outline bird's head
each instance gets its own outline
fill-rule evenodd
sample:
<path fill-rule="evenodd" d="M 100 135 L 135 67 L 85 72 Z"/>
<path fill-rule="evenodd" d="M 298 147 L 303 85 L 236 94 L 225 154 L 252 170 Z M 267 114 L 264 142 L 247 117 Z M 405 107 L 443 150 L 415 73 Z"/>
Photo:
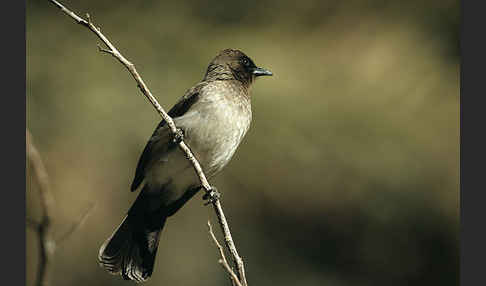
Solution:
<path fill-rule="evenodd" d="M 209 65 L 204 80 L 238 80 L 248 87 L 253 82 L 256 77 L 263 76 L 269 76 L 274 75 L 270 71 L 255 65 L 252 59 L 239 50 L 233 49 L 226 49 L 222 51 L 213 59 Z"/>

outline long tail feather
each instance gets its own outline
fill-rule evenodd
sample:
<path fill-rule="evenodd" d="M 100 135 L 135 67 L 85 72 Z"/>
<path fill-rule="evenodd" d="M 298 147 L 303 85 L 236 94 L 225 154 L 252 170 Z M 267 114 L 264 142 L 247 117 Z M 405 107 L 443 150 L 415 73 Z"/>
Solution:
<path fill-rule="evenodd" d="M 143 221 L 127 216 L 115 231 L 103 244 L 100 249 L 98 259 L 100 265 L 110 273 L 116 275 L 120 275 L 127 280 L 133 280 L 137 282 L 144 282 L 150 277 L 153 271 L 156 254 L 162 229 L 166 219 L 164 216 L 159 222 L 159 227 L 155 229 L 145 225 Z"/>

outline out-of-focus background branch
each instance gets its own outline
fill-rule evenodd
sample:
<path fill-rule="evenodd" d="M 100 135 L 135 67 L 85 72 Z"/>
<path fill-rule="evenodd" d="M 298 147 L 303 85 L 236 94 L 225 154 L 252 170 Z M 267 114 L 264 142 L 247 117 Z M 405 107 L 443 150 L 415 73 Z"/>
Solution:
<path fill-rule="evenodd" d="M 458 285 L 459 261 L 459 22 L 459 1 L 316 1 L 181 1 L 165 3 L 158 1 L 85 1 L 63 1 L 67 6 L 81 13 L 90 12 L 92 19 L 108 33 L 123 53 L 136 60 L 137 68 L 165 108 L 170 108 L 186 89 L 201 79 L 207 64 L 219 50 L 229 47 L 241 48 L 259 64 L 274 71 L 274 78 L 258 81 L 253 88 L 253 125 L 234 159 L 214 183 L 222 190 L 229 223 L 238 227 L 231 230 L 245 261 L 249 284 L 312 285 Z M 92 202 L 99 203 L 81 229 L 74 232 L 51 265 L 51 285 L 132 285 L 106 274 L 96 263 L 97 249 L 137 196 L 128 190 L 141 151 L 160 118 L 149 105 L 134 94 L 139 92 L 114 59 L 98 54 L 95 45 L 85 45 L 96 40 L 95 36 L 67 22 L 47 1 L 27 1 L 27 122 L 49 171 L 52 194 L 56 199 L 55 224 L 68 225 Z M 145 285 L 228 285 L 228 279 L 214 263 L 219 257 L 214 248 L 209 247 L 205 223 L 212 212 L 197 196 L 169 221 L 162 237 L 154 277 Z M 27 231 L 27 283 L 32 286 L 36 278 L 38 255 L 36 234 Z M 27 178 L 27 216 L 40 217 L 41 211 L 36 185 Z"/>
<path fill-rule="evenodd" d="M 53 256 L 58 245 L 62 244 L 68 238 L 84 223 L 89 213 L 95 205 L 94 203 L 74 224 L 58 238 L 54 238 L 52 228 L 52 224 L 55 219 L 52 214 L 55 207 L 54 200 L 52 196 L 51 191 L 49 176 L 44 164 L 40 153 L 34 143 L 31 133 L 26 128 L 26 153 L 28 161 L 28 169 L 29 173 L 28 182 L 35 181 L 38 188 L 39 200 L 41 208 L 41 218 L 37 220 L 31 217 L 27 217 L 26 226 L 30 227 L 37 239 L 38 256 L 35 286 L 45 286 L 49 285 L 50 278 L 49 274 Z"/>
<path fill-rule="evenodd" d="M 42 214 L 40 219 L 37 222 L 34 218 L 27 217 L 27 224 L 35 233 L 37 237 L 39 259 L 38 260 L 36 279 L 35 286 L 47 286 L 49 279 L 48 273 L 51 259 L 56 247 L 55 242 L 52 238 L 51 228 L 52 218 L 51 212 L 52 212 L 54 202 L 50 190 L 49 177 L 39 152 L 35 146 L 30 132 L 26 129 L 26 153 L 30 169 L 33 174 L 30 178 L 34 177 L 38 187 Z"/>

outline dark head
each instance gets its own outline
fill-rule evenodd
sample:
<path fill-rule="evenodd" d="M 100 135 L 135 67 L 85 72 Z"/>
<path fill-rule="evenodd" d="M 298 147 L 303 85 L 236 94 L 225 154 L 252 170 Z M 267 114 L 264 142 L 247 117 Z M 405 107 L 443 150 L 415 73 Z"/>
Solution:
<path fill-rule="evenodd" d="M 225 49 L 218 54 L 211 62 L 208 67 L 204 80 L 238 80 L 248 87 L 253 82 L 256 77 L 263 76 L 272 76 L 271 72 L 265 69 L 256 66 L 252 60 L 241 51 L 234 49 Z"/>

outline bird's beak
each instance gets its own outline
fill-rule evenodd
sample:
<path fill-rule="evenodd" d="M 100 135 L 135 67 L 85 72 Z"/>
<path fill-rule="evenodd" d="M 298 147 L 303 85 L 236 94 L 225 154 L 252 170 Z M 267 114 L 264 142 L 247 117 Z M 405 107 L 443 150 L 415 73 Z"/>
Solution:
<path fill-rule="evenodd" d="M 255 77 L 262 76 L 272 76 L 273 74 L 272 72 L 263 68 L 258 67 L 253 69 L 252 73 Z"/>

